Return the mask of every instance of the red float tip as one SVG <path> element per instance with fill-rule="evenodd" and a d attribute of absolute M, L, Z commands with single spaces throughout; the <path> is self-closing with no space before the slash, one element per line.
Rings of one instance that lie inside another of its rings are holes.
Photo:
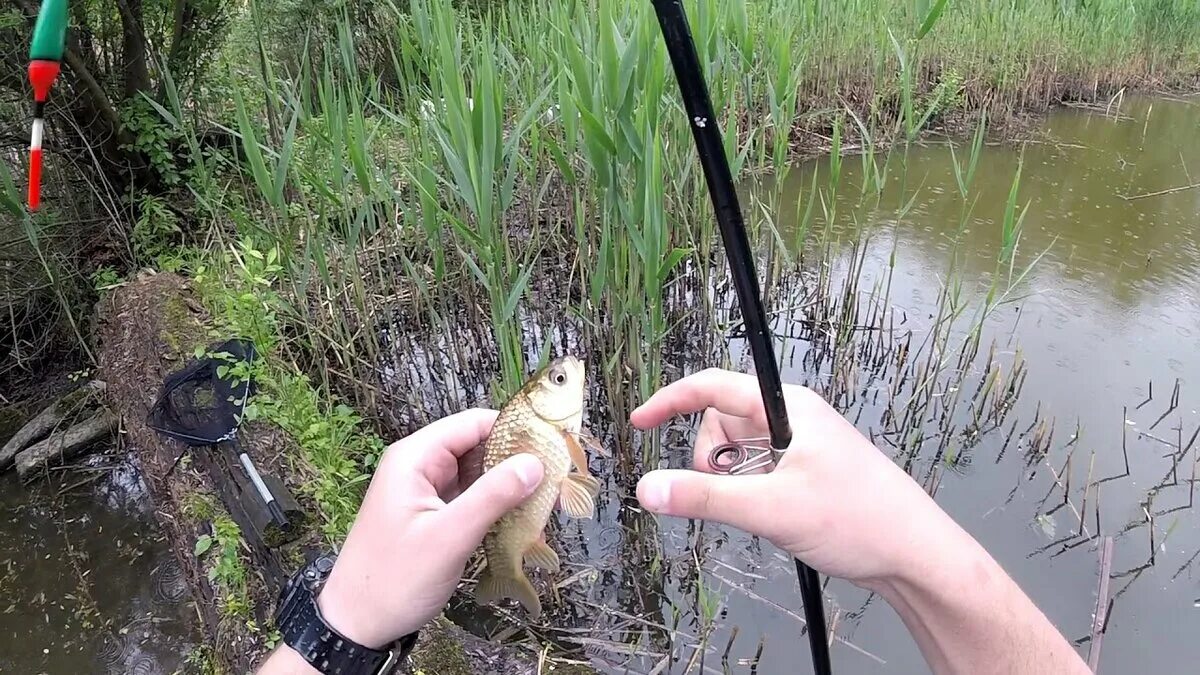
<path fill-rule="evenodd" d="M 40 103 L 46 101 L 50 90 L 60 71 L 60 65 L 58 61 L 44 60 L 35 60 L 30 62 L 28 72 L 29 79 L 33 88 L 35 101 Z"/>
<path fill-rule="evenodd" d="M 30 151 L 30 167 L 28 193 L 28 200 L 29 208 L 34 211 L 38 209 L 40 202 L 40 187 L 42 168 L 42 152 L 41 148 L 32 148 Z"/>

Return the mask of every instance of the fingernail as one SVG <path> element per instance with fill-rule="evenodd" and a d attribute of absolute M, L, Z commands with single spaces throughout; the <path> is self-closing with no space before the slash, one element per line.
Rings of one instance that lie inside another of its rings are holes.
<path fill-rule="evenodd" d="M 659 512 L 666 508 L 670 498 L 670 479 L 663 477 L 647 476 L 642 483 L 639 500 L 644 508 L 654 512 Z"/>
<path fill-rule="evenodd" d="M 514 470 L 526 494 L 532 492 L 538 485 L 543 477 L 544 467 L 538 458 L 530 454 L 522 454 L 516 456 L 513 460 Z"/>

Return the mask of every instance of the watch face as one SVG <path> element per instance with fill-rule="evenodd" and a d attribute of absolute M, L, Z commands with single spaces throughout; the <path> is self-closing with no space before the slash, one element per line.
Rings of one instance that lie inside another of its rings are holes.
<path fill-rule="evenodd" d="M 329 556 L 323 556 L 314 561 L 314 566 L 322 577 L 326 576 L 333 570 L 335 559 Z"/>

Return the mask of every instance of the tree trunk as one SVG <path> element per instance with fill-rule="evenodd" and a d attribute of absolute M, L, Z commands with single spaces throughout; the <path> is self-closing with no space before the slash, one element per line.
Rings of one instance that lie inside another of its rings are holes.
<path fill-rule="evenodd" d="M 63 432 L 56 433 L 30 447 L 17 455 L 15 462 L 18 474 L 22 479 L 26 479 L 36 471 L 49 465 L 56 464 L 79 455 L 96 441 L 110 435 L 117 427 L 118 418 L 107 410 L 101 410 L 89 419 L 74 426 Z"/>
<path fill-rule="evenodd" d="M 142 0 L 117 0 L 122 25 L 124 68 L 124 95 L 126 99 L 134 99 L 141 92 L 150 90 L 151 84 L 147 63 L 148 53 L 145 36 Z"/>
<path fill-rule="evenodd" d="M 93 381 L 66 395 L 45 409 L 26 424 L 0 448 L 0 471 L 7 469 L 21 451 L 60 424 L 66 417 L 74 412 L 84 403 L 91 394 L 103 391 L 104 382 Z"/>

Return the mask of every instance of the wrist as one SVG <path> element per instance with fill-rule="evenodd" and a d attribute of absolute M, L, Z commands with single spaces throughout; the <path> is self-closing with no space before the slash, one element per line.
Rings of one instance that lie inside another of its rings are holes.
<path fill-rule="evenodd" d="M 329 578 L 315 599 L 318 608 L 326 623 L 339 634 L 371 649 L 379 649 L 397 637 L 382 631 L 379 619 L 371 621 L 369 604 L 361 597 L 362 593 L 354 588 L 340 571 L 336 564 Z"/>
<path fill-rule="evenodd" d="M 879 594 L 889 601 L 916 594 L 944 591 L 959 581 L 968 579 L 984 565 L 995 564 L 985 551 L 957 522 L 930 501 L 931 508 L 920 510 L 922 515 L 908 518 L 903 526 L 893 529 L 890 536 L 894 542 L 885 573 L 877 577 L 863 580 L 859 585 Z"/>

